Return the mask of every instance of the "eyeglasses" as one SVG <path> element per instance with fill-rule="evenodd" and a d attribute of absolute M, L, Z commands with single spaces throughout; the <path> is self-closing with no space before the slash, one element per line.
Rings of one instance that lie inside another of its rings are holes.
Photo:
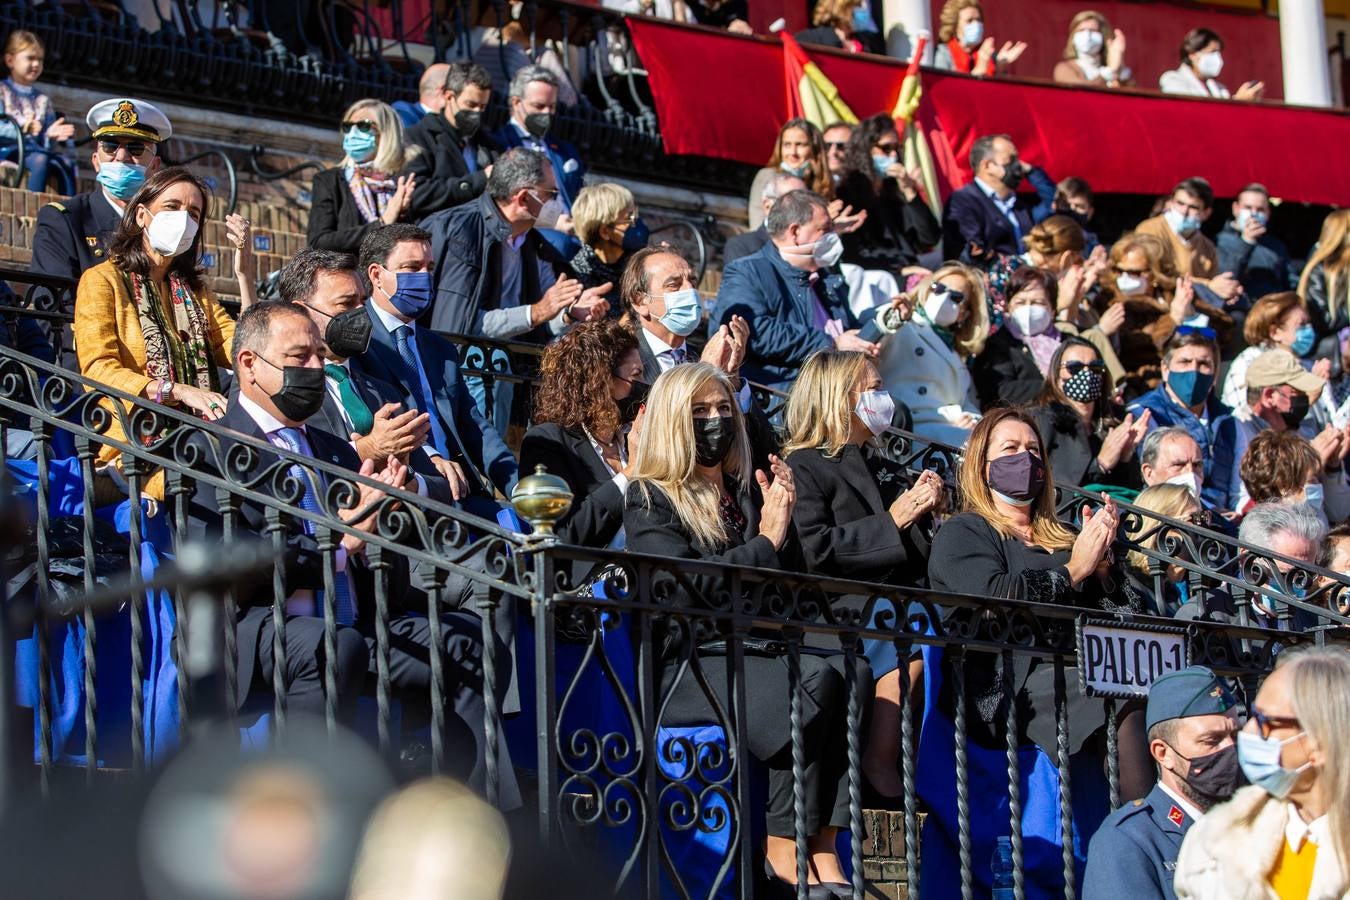
<path fill-rule="evenodd" d="M 1128 269 L 1118 266 L 1117 265 L 1116 270 L 1119 274 L 1140 277 L 1142 277 L 1150 274 L 1150 270 L 1146 268 L 1144 269 Z"/>
<path fill-rule="evenodd" d="M 635 223 L 638 217 L 638 213 L 635 211 L 626 216 L 621 218 L 615 222 L 611 223 L 611 227 L 616 227 L 620 225 L 631 225 Z"/>
<path fill-rule="evenodd" d="M 878 143 L 873 146 L 883 153 L 888 155 L 898 153 L 899 149 L 899 145 L 896 143 Z"/>
<path fill-rule="evenodd" d="M 128 154 L 134 157 L 142 155 L 147 150 L 147 145 L 143 142 L 120 142 L 115 140 L 101 139 L 97 143 L 100 151 L 107 156 L 111 157 L 116 155 L 120 149 L 125 149 Z"/>
<path fill-rule="evenodd" d="M 1297 718 L 1288 717 L 1266 716 L 1254 704 L 1251 708 L 1251 718 L 1257 722 L 1258 730 L 1263 739 L 1268 739 L 1275 728 L 1299 728 L 1300 724 Z"/>
<path fill-rule="evenodd" d="M 345 121 L 341 123 L 341 129 L 344 133 L 354 129 L 366 134 L 378 134 L 378 128 L 374 122 L 367 120 L 361 121 Z"/>
<path fill-rule="evenodd" d="M 825 142 L 825 147 L 827 151 L 843 153 L 846 150 L 847 142 Z"/>
<path fill-rule="evenodd" d="M 1094 370 L 1104 372 L 1106 368 L 1105 363 L 1099 360 L 1087 361 L 1074 360 L 1068 361 L 1063 364 L 1065 370 L 1072 376 L 1076 375 L 1085 368 Z"/>
<path fill-rule="evenodd" d="M 542 204 L 545 204 L 552 200 L 558 196 L 558 189 L 554 189 L 549 191 L 546 196 L 542 196 L 537 190 L 528 190 L 529 195 Z"/>
<path fill-rule="evenodd" d="M 963 292 L 953 289 L 941 282 L 934 282 L 930 289 L 931 294 L 941 295 L 944 294 L 948 295 L 953 302 L 960 304 L 965 300 L 966 296 Z"/>

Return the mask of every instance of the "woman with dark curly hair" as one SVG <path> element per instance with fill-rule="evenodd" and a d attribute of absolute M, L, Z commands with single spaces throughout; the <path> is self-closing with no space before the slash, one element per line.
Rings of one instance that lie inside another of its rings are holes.
<path fill-rule="evenodd" d="M 844 172 L 836 193 L 838 198 L 857 212 L 866 211 L 867 217 L 861 228 L 843 236 L 844 261 L 872 270 L 888 270 L 900 280 L 915 270 L 920 254 L 937 244 L 941 237 L 941 226 L 919 192 L 918 174 L 906 170 L 901 159 L 902 147 L 893 119 L 885 114 L 878 114 L 867 119 L 855 128 L 846 150 Z"/>
<path fill-rule="evenodd" d="M 650 386 L 640 381 L 643 370 L 635 335 L 614 319 L 579 324 L 546 348 L 541 362 L 539 391 L 535 398 L 534 423 L 524 436 L 520 456 L 522 471 L 530 474 L 538 464 L 567 482 L 574 495 L 573 505 L 556 526 L 558 537 L 567 543 L 598 548 L 624 546 L 622 527 L 625 491 L 641 428 L 641 405 Z"/>

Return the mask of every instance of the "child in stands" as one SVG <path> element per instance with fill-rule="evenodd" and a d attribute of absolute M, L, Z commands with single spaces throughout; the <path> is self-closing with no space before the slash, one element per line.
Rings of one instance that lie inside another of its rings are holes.
<path fill-rule="evenodd" d="M 30 31 L 17 30 L 10 34 L 4 47 L 4 63 L 10 75 L 0 84 L 0 101 L 4 113 L 14 121 L 0 121 L 0 165 L 17 166 L 19 139 L 24 141 L 23 166 L 28 173 L 27 188 L 37 193 L 45 190 L 53 143 L 69 141 L 74 135 L 74 126 L 56 115 L 50 97 L 37 89 L 35 85 L 43 70 L 45 51 L 40 39 Z"/>

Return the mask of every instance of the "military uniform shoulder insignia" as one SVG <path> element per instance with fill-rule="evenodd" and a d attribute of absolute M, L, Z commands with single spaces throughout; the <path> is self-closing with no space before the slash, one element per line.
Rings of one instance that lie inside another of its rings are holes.
<path fill-rule="evenodd" d="M 68 213 L 67 207 L 63 204 L 57 201 L 52 201 L 47 204 L 47 206 L 55 209 L 63 213 Z"/>
<path fill-rule="evenodd" d="M 86 235 L 85 239 L 88 245 L 92 249 L 97 249 L 99 242 L 99 238 L 96 236 L 90 236 Z"/>
<path fill-rule="evenodd" d="M 1184 814 L 1181 809 L 1174 805 L 1172 805 L 1169 810 L 1167 818 L 1176 826 L 1181 826 L 1184 820 Z"/>

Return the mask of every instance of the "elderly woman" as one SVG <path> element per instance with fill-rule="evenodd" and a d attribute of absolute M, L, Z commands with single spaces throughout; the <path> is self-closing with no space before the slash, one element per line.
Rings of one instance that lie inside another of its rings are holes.
<path fill-rule="evenodd" d="M 794 118 L 785 123 L 780 130 L 772 156 L 767 167 L 760 169 L 753 180 L 747 205 L 749 225 L 752 230 L 760 228 L 766 215 L 761 202 L 767 182 L 776 171 L 783 171 L 801 178 L 809 189 L 828 199 L 834 196 L 834 187 L 825 153 L 823 135 L 818 127 L 805 118 Z"/>
<path fill-rule="evenodd" d="M 582 244 L 569 263 L 570 271 L 587 289 L 609 284 L 610 310 L 616 317 L 622 310 L 617 300 L 617 291 L 627 262 L 633 253 L 647 246 L 648 230 L 640 218 L 635 199 L 630 190 L 616 183 L 600 183 L 585 186 L 575 199 L 572 212 L 575 234 Z"/>
<path fill-rule="evenodd" d="M 712 365 L 696 363 L 677 366 L 659 376 L 646 402 L 646 419 L 628 490 L 623 520 L 630 552 L 762 568 L 793 568 L 790 548 L 795 492 L 792 470 L 775 456 L 771 458 L 771 474 L 751 470 L 750 449 L 735 391 L 728 377 Z M 835 850 L 835 834 L 849 822 L 845 677 L 842 657 L 801 654 L 806 775 L 805 820 L 812 883 L 832 884 L 842 890 L 844 878 Z M 748 701 L 745 751 L 769 769 L 766 864 L 771 896 L 795 896 L 796 873 L 793 763 L 789 722 L 790 684 L 787 656 L 773 646 L 783 635 L 775 631 L 759 650 L 744 655 L 743 685 Z M 731 710 L 726 651 L 691 640 L 689 623 L 680 631 L 658 620 L 660 727 L 717 723 L 721 718 L 713 703 Z M 682 571 L 679 584 L 672 582 L 665 602 L 673 611 L 705 609 L 732 586 L 721 571 L 709 573 Z M 692 655 L 707 681 L 703 684 L 683 670 Z M 857 675 L 866 686 L 865 661 Z"/>
<path fill-rule="evenodd" d="M 338 166 L 315 175 L 311 188 L 312 200 L 307 232 L 308 246 L 355 254 L 359 252 L 361 242 L 374 228 L 402 221 L 412 199 L 414 175 L 397 176 L 418 148 L 405 144 L 403 127 L 397 113 L 384 102 L 364 98 L 351 105 L 344 114 L 340 130 L 344 155 Z"/>
<path fill-rule="evenodd" d="M 1178 856 L 1174 885 L 1178 900 L 1249 897 L 1274 898 L 1340 898 L 1350 893 L 1350 824 L 1344 803 L 1350 781 L 1350 694 L 1350 655 L 1340 646 L 1284 650 L 1260 688 L 1237 743 L 1239 764 L 1248 782 L 1229 802 L 1210 811 L 1188 831 Z"/>
<path fill-rule="evenodd" d="M 1077 13 L 1070 22 L 1069 37 L 1062 60 L 1054 66 L 1053 79 L 1061 83 L 1112 88 L 1134 85 L 1131 71 L 1124 64 L 1126 41 L 1124 33 L 1118 29 L 1112 29 L 1106 17 L 1093 9 Z"/>
<path fill-rule="evenodd" d="M 984 77 L 992 76 L 1006 71 L 1028 48 L 1025 42 L 1006 42 L 998 49 L 993 38 L 985 36 L 983 12 L 980 0 L 946 0 L 939 15 L 938 43 L 933 64 L 936 68 Z"/>
<path fill-rule="evenodd" d="M 218 367 L 229 368 L 234 324 L 207 287 L 199 263 L 202 224 L 208 216 L 210 195 L 203 182 L 183 167 L 169 167 L 153 173 L 128 203 L 123 219 L 110 241 L 110 260 L 84 272 L 77 289 L 73 329 L 80 374 L 109 387 L 191 412 L 208 420 L 220 419 L 226 409 Z M 247 221 L 232 216 L 227 224 L 229 239 L 237 249 L 236 269 L 244 308 L 256 299 Z M 110 445 L 101 447 L 100 463 L 120 463 L 120 453 Z M 121 437 L 120 426 L 114 423 L 109 436 Z"/>

